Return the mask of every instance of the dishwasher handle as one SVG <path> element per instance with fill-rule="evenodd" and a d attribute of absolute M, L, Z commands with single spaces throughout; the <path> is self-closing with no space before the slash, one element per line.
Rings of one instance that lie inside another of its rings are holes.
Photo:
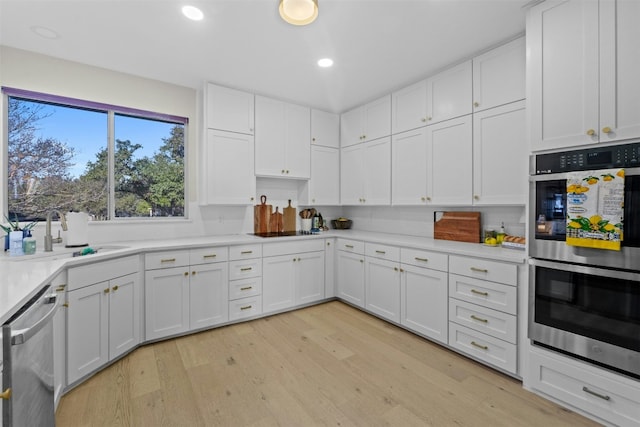
<path fill-rule="evenodd" d="M 23 344 L 45 327 L 54 315 L 58 307 L 57 304 L 57 295 L 48 295 L 43 298 L 43 304 L 52 304 L 52 308 L 42 317 L 32 325 L 30 327 L 16 330 L 11 332 L 11 345 L 19 345 Z"/>

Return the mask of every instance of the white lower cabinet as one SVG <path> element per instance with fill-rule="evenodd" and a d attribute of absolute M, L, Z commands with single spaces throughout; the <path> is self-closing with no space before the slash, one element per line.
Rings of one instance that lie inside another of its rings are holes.
<path fill-rule="evenodd" d="M 627 427 L 640 425 L 640 382 L 562 355 L 537 348 L 532 348 L 529 357 L 528 375 L 524 378 L 524 386 L 535 391 L 564 403 L 573 409 L 583 413 L 592 418 L 603 423 Z"/>
<path fill-rule="evenodd" d="M 364 308 L 365 304 L 365 286 L 364 243 L 345 239 L 337 239 L 337 296 L 343 300 L 359 307 Z"/>
<path fill-rule="evenodd" d="M 152 253 L 145 256 L 145 335 L 147 340 L 157 339 L 223 323 L 228 321 L 228 251 L 226 247 L 215 247 L 210 248 Z M 165 265 L 171 265 L 168 269 Z"/>
<path fill-rule="evenodd" d="M 263 266 L 262 309 L 263 313 L 269 313 L 320 300 L 324 298 L 324 281 L 325 257 L 323 240 L 309 240 L 304 242 L 282 243 L 277 243 L 270 245 L 265 245 L 263 249 Z"/>
<path fill-rule="evenodd" d="M 262 313 L 262 245 L 258 244 L 249 244 L 247 245 L 230 246 L 229 251 L 229 290 L 228 303 L 229 321 L 235 321 L 254 317 Z"/>
<path fill-rule="evenodd" d="M 400 262 L 399 248 L 372 243 L 365 243 L 365 308 L 369 311 L 393 322 L 400 323 L 400 278 Z"/>
<path fill-rule="evenodd" d="M 69 290 L 67 296 L 67 384 L 72 384 L 83 377 L 95 371 L 105 364 L 138 345 L 140 341 L 140 294 L 139 263 L 137 257 L 129 257 L 128 267 L 115 274 L 113 268 L 124 266 L 116 262 L 108 262 L 69 269 Z M 91 274 L 94 278 L 89 284 L 78 279 L 87 275 Z M 100 280 L 107 277 L 113 277 L 107 280 Z"/>

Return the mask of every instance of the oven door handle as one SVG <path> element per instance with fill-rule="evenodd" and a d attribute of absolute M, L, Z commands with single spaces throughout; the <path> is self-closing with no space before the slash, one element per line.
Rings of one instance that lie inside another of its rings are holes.
<path fill-rule="evenodd" d="M 631 281 L 640 282 L 640 273 L 636 273 L 622 270 L 606 269 L 585 265 L 550 261 L 534 258 L 529 258 L 529 264 L 535 267 L 543 267 L 551 269 L 561 270 L 578 273 L 597 276 L 610 277 L 618 279 Z"/>

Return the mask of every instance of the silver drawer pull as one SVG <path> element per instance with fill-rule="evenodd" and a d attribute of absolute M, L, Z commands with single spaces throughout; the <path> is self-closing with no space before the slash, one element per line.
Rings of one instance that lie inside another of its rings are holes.
<path fill-rule="evenodd" d="M 611 399 L 610 396 L 601 394 L 593 391 L 588 388 L 589 387 L 583 386 L 582 390 L 587 393 L 602 399 L 608 401 Z"/>
<path fill-rule="evenodd" d="M 352 245 L 345 244 L 345 247 L 351 249 L 352 249 L 355 247 Z"/>
<path fill-rule="evenodd" d="M 163 263 L 174 262 L 177 260 L 174 258 L 170 258 L 168 259 L 161 259 L 160 262 Z"/>
<path fill-rule="evenodd" d="M 240 271 L 251 271 L 252 269 L 252 267 L 244 267 L 246 268 L 241 268 Z"/>
<path fill-rule="evenodd" d="M 374 251 L 379 254 L 386 254 L 386 252 L 384 251 L 378 250 Z"/>
<path fill-rule="evenodd" d="M 241 254 L 252 254 L 253 251 L 252 250 L 249 250 L 245 251 L 241 251 Z"/>
<path fill-rule="evenodd" d="M 472 340 L 470 344 L 474 346 L 483 350 L 488 350 L 488 346 L 483 345 L 479 344 Z"/>
<path fill-rule="evenodd" d="M 470 317 L 471 319 L 485 323 L 488 323 L 488 320 L 486 319 L 481 318 L 474 315 L 471 315 Z"/>
<path fill-rule="evenodd" d="M 240 290 L 242 291 L 251 290 L 252 288 L 252 286 L 247 286 L 245 287 L 241 287 Z"/>
<path fill-rule="evenodd" d="M 414 259 L 417 261 L 427 262 L 430 261 L 426 258 L 415 257 Z"/>
<path fill-rule="evenodd" d="M 240 310 L 244 311 L 245 310 L 251 309 L 252 307 L 252 305 L 250 305 L 246 306 L 240 307 Z"/>
<path fill-rule="evenodd" d="M 490 294 L 487 292 L 480 291 L 473 289 L 471 289 L 470 292 L 479 295 L 483 296 L 487 296 Z"/>
<path fill-rule="evenodd" d="M 470 267 L 470 270 L 476 272 L 481 272 L 486 273 L 489 271 L 486 269 L 474 267 Z"/>
<path fill-rule="evenodd" d="M 213 258 L 214 258 L 218 256 L 215 254 L 212 254 L 208 255 L 204 255 L 203 257 L 204 259 Z"/>

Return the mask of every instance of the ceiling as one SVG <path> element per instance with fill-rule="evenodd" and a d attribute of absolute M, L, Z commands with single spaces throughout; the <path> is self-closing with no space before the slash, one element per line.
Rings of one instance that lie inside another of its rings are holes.
<path fill-rule="evenodd" d="M 319 0 L 319 17 L 310 26 L 298 27 L 286 23 L 279 17 L 277 0 L 0 0 L 0 44 L 197 89 L 207 81 L 321 109 L 339 113 L 407 85 L 524 32 L 527 0 Z M 204 12 L 205 18 L 197 22 L 186 19 L 179 11 L 184 4 L 194 4 Z M 316 60 L 330 56 L 336 63 L 329 69 L 318 68 Z M 56 32 L 57 38 L 45 38 L 32 30 L 35 26 Z"/>

